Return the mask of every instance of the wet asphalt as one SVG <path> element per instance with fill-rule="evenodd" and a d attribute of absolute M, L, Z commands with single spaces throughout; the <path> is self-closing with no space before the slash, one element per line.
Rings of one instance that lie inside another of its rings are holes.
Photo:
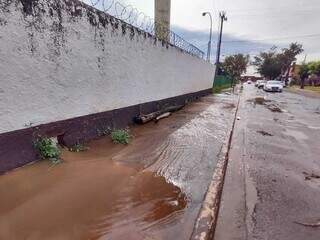
<path fill-rule="evenodd" d="M 0 239 L 13 240 L 27 239 L 32 240 L 77 240 L 128 239 L 132 240 L 149 239 L 189 239 L 201 205 L 214 171 L 221 148 L 233 122 L 237 96 L 229 94 L 221 94 L 207 97 L 190 104 L 180 111 L 156 124 L 152 122 L 142 126 L 130 126 L 131 142 L 126 146 L 113 144 L 109 136 L 87 144 L 88 150 L 80 153 L 73 153 L 63 148 L 63 163 L 53 167 L 46 161 L 38 162 L 0 176 Z"/>
<path fill-rule="evenodd" d="M 245 84 L 241 96 L 241 100 L 230 153 L 229 162 L 224 187 L 218 220 L 214 240 L 249 240 L 253 239 L 266 240 L 320 240 L 320 228 L 317 224 L 320 219 L 320 164 L 320 97 L 310 97 L 300 94 L 292 93 L 287 90 L 282 93 L 266 93 L 250 85 Z"/>

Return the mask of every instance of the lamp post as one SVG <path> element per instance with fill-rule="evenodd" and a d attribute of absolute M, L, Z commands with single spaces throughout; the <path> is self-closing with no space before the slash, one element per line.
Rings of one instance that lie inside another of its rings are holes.
<path fill-rule="evenodd" d="M 202 15 L 203 16 L 209 15 L 210 19 L 210 35 L 208 44 L 207 57 L 207 61 L 210 62 L 211 53 L 212 37 L 212 27 L 213 23 L 212 16 L 210 12 L 203 12 Z"/>

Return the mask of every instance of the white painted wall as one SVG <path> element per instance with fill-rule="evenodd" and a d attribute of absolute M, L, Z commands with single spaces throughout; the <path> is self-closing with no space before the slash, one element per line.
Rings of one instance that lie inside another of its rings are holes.
<path fill-rule="evenodd" d="M 7 7 L 8 11 L 0 10 L 0 133 L 16 130 L 37 125 L 105 111 L 151 101 L 158 100 L 207 89 L 212 86 L 214 67 L 205 61 L 182 52 L 174 47 L 164 48 L 159 41 L 155 46 L 153 38 L 136 34 L 131 40 L 129 31 L 123 36 L 121 28 L 115 30 L 108 24 L 107 29 L 94 27 L 89 23 L 86 15 L 72 19 L 68 11 L 62 10 L 64 34 L 60 34 L 53 30 L 54 23 L 58 21 L 58 16 L 50 17 L 48 11 L 48 1 L 41 1 L 46 12 L 38 17 L 24 15 L 20 1 L 16 0 L 19 4 L 14 3 Z M 63 42 L 62 47 L 56 47 L 55 42 Z"/>

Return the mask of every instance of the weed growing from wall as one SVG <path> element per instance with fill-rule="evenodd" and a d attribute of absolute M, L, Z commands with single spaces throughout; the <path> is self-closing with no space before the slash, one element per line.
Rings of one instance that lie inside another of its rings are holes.
<path fill-rule="evenodd" d="M 46 159 L 50 160 L 53 164 L 57 164 L 61 162 L 61 157 L 60 159 L 61 153 L 61 152 L 57 144 L 50 138 L 43 137 L 38 139 L 37 139 L 34 144 L 35 147 L 38 151 L 42 159 Z"/>
<path fill-rule="evenodd" d="M 125 144 L 123 145 L 129 144 L 131 136 L 130 135 L 128 130 L 126 129 L 124 130 L 113 130 L 111 133 L 111 138 L 114 143 L 119 144 Z"/>

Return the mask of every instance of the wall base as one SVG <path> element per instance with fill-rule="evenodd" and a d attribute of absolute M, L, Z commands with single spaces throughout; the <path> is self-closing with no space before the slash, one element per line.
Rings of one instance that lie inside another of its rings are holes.
<path fill-rule="evenodd" d="M 168 105 L 181 105 L 195 100 L 201 97 L 212 93 L 212 89 L 209 89 L 197 92 L 161 100 L 141 104 L 105 112 L 93 114 L 51 123 L 25 129 L 0 134 L 0 174 L 24 165 L 39 159 L 38 152 L 34 149 L 33 144 L 34 140 L 40 136 L 53 137 L 57 137 L 60 144 L 70 147 L 78 143 L 83 143 L 101 136 L 101 132 L 107 129 L 116 129 L 123 128 L 129 125 L 133 124 L 133 119 L 140 114 L 146 114 L 154 112 Z"/>

